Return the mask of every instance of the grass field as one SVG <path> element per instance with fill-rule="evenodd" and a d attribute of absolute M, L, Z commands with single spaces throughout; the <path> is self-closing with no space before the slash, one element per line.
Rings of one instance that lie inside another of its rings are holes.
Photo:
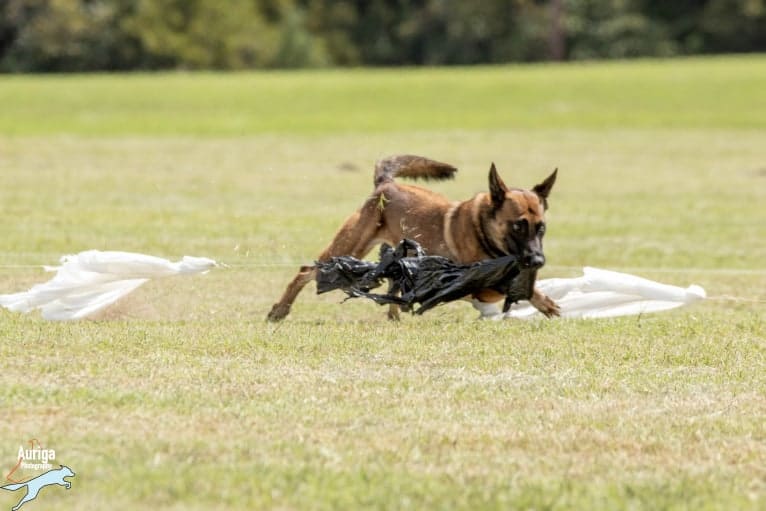
<path fill-rule="evenodd" d="M 763 509 L 766 505 L 766 323 L 766 56 L 462 69 L 76 76 L 0 76 L 0 292 L 17 292 L 48 277 L 35 265 L 54 264 L 60 255 L 93 248 L 144 252 L 176 259 L 185 254 L 211 257 L 230 265 L 209 274 L 149 283 L 90 322 L 55 323 L 0 310 L 0 464 L 3 477 L 13 467 L 19 445 L 35 437 L 77 473 L 71 491 L 51 487 L 22 509 L 567 509 Z M 552 193 L 543 277 L 578 275 L 583 265 L 623 270 L 675 285 L 701 284 L 712 298 L 696 306 L 654 315 L 604 320 L 479 322 L 469 304 L 457 303 L 393 324 L 373 303 L 341 302 L 339 295 L 317 297 L 308 287 L 285 322 L 269 325 L 263 318 L 299 265 L 313 260 L 343 219 L 370 193 L 374 160 L 393 153 L 424 154 L 460 167 L 456 181 L 428 185 L 457 200 L 484 190 L 491 160 L 509 184 L 531 186 L 559 166 L 559 180 Z M 0 509 L 9 509 L 22 495 L 0 491 Z"/>

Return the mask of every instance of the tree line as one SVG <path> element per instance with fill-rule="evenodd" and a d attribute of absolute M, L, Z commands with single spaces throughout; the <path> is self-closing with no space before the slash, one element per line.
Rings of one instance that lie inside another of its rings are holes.
<path fill-rule="evenodd" d="M 0 0 L 0 72 L 116 71 L 121 70 L 283 68 L 343 66 L 456 65 L 466 64 L 616 58 L 766 51 L 766 0 L 298 0 Z"/>

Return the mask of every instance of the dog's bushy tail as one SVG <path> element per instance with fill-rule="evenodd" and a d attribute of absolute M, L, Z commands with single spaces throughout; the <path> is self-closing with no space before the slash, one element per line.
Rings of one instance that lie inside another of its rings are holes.
<path fill-rule="evenodd" d="M 445 163 L 418 156 L 410 155 L 396 155 L 379 160 L 376 164 L 374 175 L 374 186 L 376 187 L 384 183 L 393 181 L 395 177 L 403 177 L 416 179 L 437 180 L 451 179 L 457 171 L 457 168 Z"/>

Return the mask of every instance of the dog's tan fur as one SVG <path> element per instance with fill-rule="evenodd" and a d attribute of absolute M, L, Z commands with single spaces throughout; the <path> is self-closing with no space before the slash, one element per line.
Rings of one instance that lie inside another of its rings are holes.
<path fill-rule="evenodd" d="M 404 155 L 387 158 L 377 163 L 374 175 L 374 192 L 359 209 L 346 220 L 329 245 L 317 259 L 324 262 L 334 256 L 349 255 L 360 259 L 377 244 L 384 242 L 395 245 L 405 238 L 416 240 L 429 255 L 440 255 L 460 263 L 469 263 L 510 254 L 536 261 L 538 267 L 542 265 L 535 256 L 543 259 L 541 238 L 544 228 L 544 213 L 547 208 L 547 198 L 556 178 L 556 170 L 542 183 L 529 190 L 507 188 L 492 164 L 489 176 L 490 190 L 463 202 L 452 202 L 435 192 L 416 186 L 401 184 L 394 180 L 396 176 L 429 179 L 445 179 L 453 177 L 457 169 L 449 165 L 417 156 Z M 293 302 L 305 285 L 315 278 L 315 266 L 303 266 L 268 315 L 268 320 L 277 321 L 288 315 Z M 529 301 L 547 316 L 558 315 L 558 306 L 547 296 L 535 289 Z M 487 289 L 473 295 L 482 302 L 495 302 L 505 298 L 500 293 Z M 522 236 L 517 231 L 520 220 L 526 220 L 529 232 Z M 392 307 L 389 311 L 389 318 L 398 319 L 398 308 Z"/>

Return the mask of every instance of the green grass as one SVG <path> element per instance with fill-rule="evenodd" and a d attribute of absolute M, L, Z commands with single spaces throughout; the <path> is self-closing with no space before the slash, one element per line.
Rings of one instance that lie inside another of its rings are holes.
<path fill-rule="evenodd" d="M 90 322 L 52 323 L 0 309 L 0 469 L 5 477 L 20 443 L 35 437 L 77 472 L 71 491 L 51 487 L 22 509 L 591 509 L 762 509 L 766 500 L 766 264 L 766 58 L 752 57 L 524 67 L 271 73 L 0 77 L 0 241 L 0 292 L 19 291 L 48 277 L 32 265 L 53 264 L 61 254 L 92 248 L 138 251 L 174 258 L 187 254 L 212 257 L 231 265 L 208 274 L 149 283 Z M 712 298 L 698 305 L 655 315 L 592 321 L 479 322 L 469 304 L 455 303 L 392 325 L 378 306 L 304 291 L 285 323 L 270 325 L 262 320 L 298 266 L 315 258 L 341 222 L 370 193 L 372 162 L 383 155 L 406 152 L 427 155 L 458 165 L 457 180 L 428 186 L 458 200 L 484 189 L 491 160 L 509 184 L 532 186 L 558 165 L 560 178 L 552 193 L 543 277 L 576 275 L 584 265 L 624 270 L 675 285 L 701 284 Z M 0 509 L 9 508 L 22 496 L 0 491 Z"/>
<path fill-rule="evenodd" d="M 762 129 L 766 111 L 766 64 L 763 56 L 607 63 L 408 70 L 356 70 L 215 74 L 188 73 L 86 76 L 0 77 L 0 100 L 5 114 L 0 117 L 0 132 L 21 135 L 77 134 L 94 135 L 242 135 L 268 133 L 311 134 L 418 131 L 440 129 L 465 130 L 548 128 L 733 128 Z"/>

